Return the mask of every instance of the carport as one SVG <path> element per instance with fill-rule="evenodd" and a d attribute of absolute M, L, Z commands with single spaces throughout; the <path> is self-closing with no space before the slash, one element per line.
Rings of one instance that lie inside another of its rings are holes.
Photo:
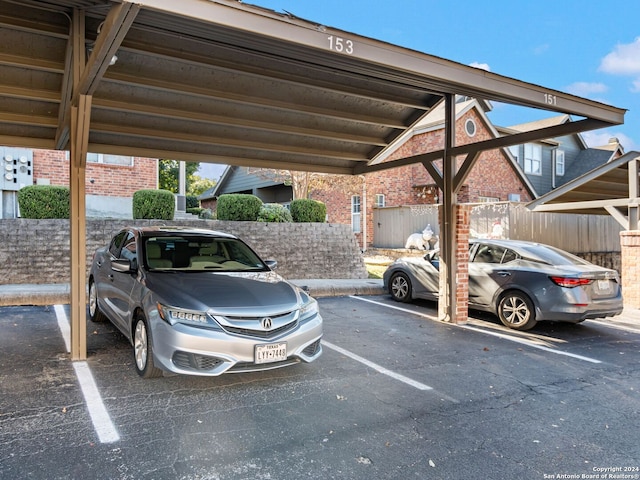
<path fill-rule="evenodd" d="M 443 298 L 440 304 L 440 318 L 454 323 L 461 308 L 466 308 L 466 297 L 456 290 L 455 284 L 467 285 L 463 254 L 457 258 L 457 208 L 456 195 L 481 151 L 620 124 L 624 121 L 625 110 L 481 70 L 295 17 L 231 0 L 20 0 L 0 0 L 0 144 L 19 147 L 70 150 L 71 228 L 71 351 L 73 360 L 86 358 L 85 169 L 87 152 L 355 175 L 421 162 L 443 191 L 441 220 L 442 274 Z M 456 94 L 568 114 L 578 119 L 574 122 L 470 144 L 455 145 L 454 103 Z M 444 148 L 421 155 L 389 162 L 375 163 L 380 153 L 441 101 L 446 105 Z"/>

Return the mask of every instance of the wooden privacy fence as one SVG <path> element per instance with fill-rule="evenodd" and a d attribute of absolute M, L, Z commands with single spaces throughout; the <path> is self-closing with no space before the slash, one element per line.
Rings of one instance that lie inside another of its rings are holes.
<path fill-rule="evenodd" d="M 530 212 L 523 203 L 507 202 L 475 204 L 471 212 L 471 236 L 478 238 L 486 237 L 515 239 L 535 241 L 552 245 L 575 254 L 587 254 L 599 252 L 620 252 L 620 233 L 623 227 L 608 215 L 591 215 L 539 212 Z M 421 232 L 429 223 L 435 233 L 439 236 L 438 204 L 376 208 L 373 211 L 373 248 L 404 248 L 409 235 Z"/>

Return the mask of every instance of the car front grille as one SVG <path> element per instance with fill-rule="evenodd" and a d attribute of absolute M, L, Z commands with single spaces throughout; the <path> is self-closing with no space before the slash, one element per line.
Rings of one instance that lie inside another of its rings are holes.
<path fill-rule="evenodd" d="M 224 362 L 222 360 L 216 357 L 209 356 L 180 351 L 174 353 L 172 361 L 177 366 L 184 369 L 203 371 L 208 371 L 212 370 Z"/>
<path fill-rule="evenodd" d="M 298 321 L 296 320 L 291 322 L 276 329 L 268 331 L 255 330 L 250 328 L 242 328 L 226 326 L 223 326 L 224 330 L 230 333 L 238 335 L 259 338 L 264 339 L 268 339 L 276 337 L 291 330 L 295 329 L 298 325 Z"/>
<path fill-rule="evenodd" d="M 263 339 L 272 339 L 280 336 L 297 328 L 299 324 L 298 317 L 298 312 L 295 310 L 282 314 L 268 317 L 273 324 L 274 328 L 266 330 L 261 323 L 266 317 L 238 317 L 230 316 L 218 317 L 220 326 L 228 333 L 239 336 Z"/>

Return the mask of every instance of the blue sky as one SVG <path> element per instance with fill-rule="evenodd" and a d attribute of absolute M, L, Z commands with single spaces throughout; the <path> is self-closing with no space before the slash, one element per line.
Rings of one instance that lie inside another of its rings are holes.
<path fill-rule="evenodd" d="M 627 109 L 624 125 L 584 133 L 583 137 L 589 146 L 605 145 L 611 137 L 618 137 L 625 151 L 640 150 L 640 0 L 494 0 L 488 1 L 468 0 L 248 0 L 244 2 L 279 11 L 285 10 L 306 19 L 357 34 L 391 43 L 464 64 L 480 66 L 495 73 Z M 533 111 L 496 104 L 490 115 L 493 124 L 507 126 L 553 116 L 552 112 Z"/>

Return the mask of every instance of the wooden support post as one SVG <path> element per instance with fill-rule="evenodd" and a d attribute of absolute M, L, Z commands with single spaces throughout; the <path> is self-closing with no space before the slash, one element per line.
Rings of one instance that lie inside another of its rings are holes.
<path fill-rule="evenodd" d="M 71 328 L 71 360 L 86 360 L 86 307 L 87 303 L 86 286 L 86 205 L 85 194 L 86 160 L 88 142 L 91 105 L 92 96 L 80 95 L 78 105 L 71 108 L 70 188 L 70 252 L 71 274 L 70 284 Z"/>

